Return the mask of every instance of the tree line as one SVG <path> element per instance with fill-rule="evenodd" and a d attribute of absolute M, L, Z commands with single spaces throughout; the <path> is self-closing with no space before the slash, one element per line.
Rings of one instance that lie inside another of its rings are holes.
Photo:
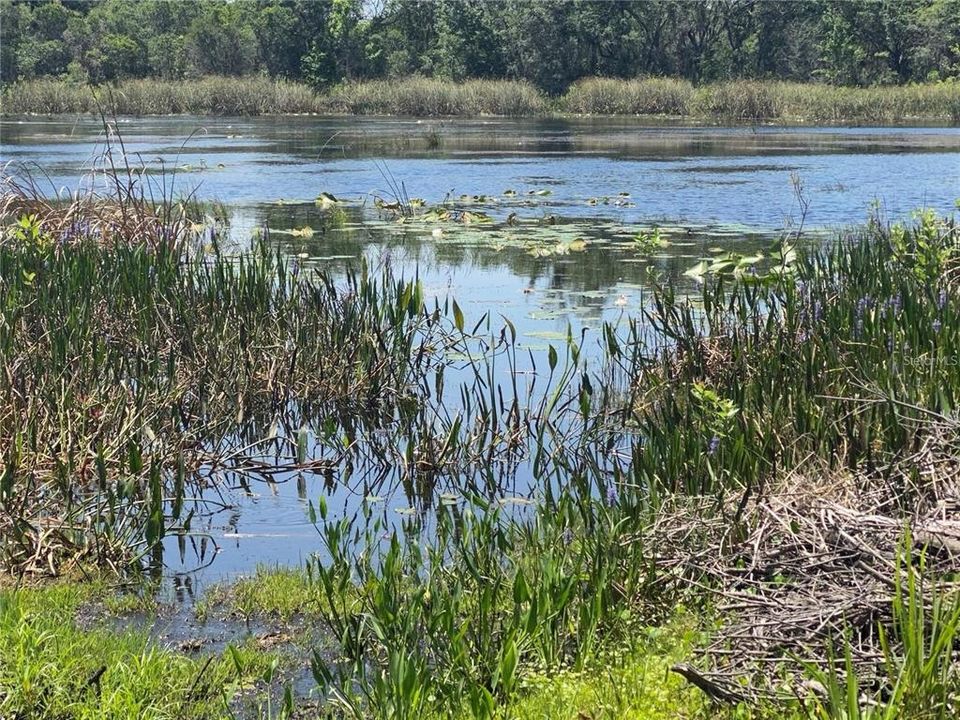
<path fill-rule="evenodd" d="M 172 2 L 167 0 L 0 0 L 0 78 L 4 83 L 47 76 L 97 83 L 144 77 L 178 79 L 214 75 L 265 75 L 303 81 L 319 89 L 346 80 L 422 75 L 445 78 L 507 78 L 528 80 L 547 93 L 560 93 L 580 77 L 674 76 L 698 83 L 743 78 L 771 78 L 850 85 L 897 84 L 960 78 L 960 0 L 648 0 L 644 2 L 581 0 L 217 0 Z"/>

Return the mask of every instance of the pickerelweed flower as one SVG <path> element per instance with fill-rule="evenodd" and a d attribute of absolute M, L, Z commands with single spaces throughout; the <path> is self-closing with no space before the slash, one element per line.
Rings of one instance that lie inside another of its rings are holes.
<path fill-rule="evenodd" d="M 935 333 L 939 333 L 941 331 L 942 327 L 942 323 L 939 319 L 935 319 L 932 324 L 932 328 Z"/>
<path fill-rule="evenodd" d="M 612 484 L 607 487 L 606 494 L 606 504 L 611 507 L 617 503 L 618 499 L 618 494 L 615 486 Z"/>
<path fill-rule="evenodd" d="M 717 436 L 713 436 L 709 442 L 707 450 L 707 455 L 714 455 L 719 448 L 720 444 L 720 438 Z"/>
<path fill-rule="evenodd" d="M 937 304 L 939 309 L 942 310 L 944 309 L 947 303 L 948 299 L 948 295 L 946 289 L 941 289 L 939 293 L 938 298 Z"/>
<path fill-rule="evenodd" d="M 818 322 L 822 319 L 823 309 L 822 303 L 818 300 L 813 303 L 813 321 Z"/>
<path fill-rule="evenodd" d="M 887 301 L 886 306 L 894 315 L 898 314 L 902 307 L 902 297 L 900 293 L 893 296 Z"/>

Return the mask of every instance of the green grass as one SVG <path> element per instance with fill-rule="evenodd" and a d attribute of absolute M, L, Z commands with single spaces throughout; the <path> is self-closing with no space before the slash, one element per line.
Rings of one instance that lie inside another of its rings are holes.
<path fill-rule="evenodd" d="M 574 83 L 560 101 L 560 107 L 566 112 L 580 114 L 611 115 L 654 115 L 683 116 L 689 114 L 689 106 L 695 90 L 691 82 L 669 78 L 657 78 L 626 80 L 607 78 L 590 78 Z"/>
<path fill-rule="evenodd" d="M 195 607 L 197 618 L 204 619 L 218 615 L 233 615 L 245 618 L 262 617 L 274 617 L 286 622 L 299 615 L 315 621 L 321 609 L 318 589 L 311 583 L 305 570 L 301 568 L 269 567 L 261 565 L 253 575 L 215 586 L 207 591 Z"/>
<path fill-rule="evenodd" d="M 228 705 L 242 685 L 250 689 L 257 685 L 256 678 L 270 670 L 272 657 L 244 646 L 209 661 L 206 657 L 189 657 L 157 646 L 144 631 L 122 630 L 106 626 L 80 627 L 74 619 L 83 606 L 98 597 L 94 586 L 60 584 L 40 588 L 2 589 L 0 597 L 0 717 L 29 719 L 66 718 L 98 720 L 140 718 L 152 720 L 231 717 Z M 238 676 L 233 651 L 248 675 Z"/>
<path fill-rule="evenodd" d="M 303 84 L 260 77 L 239 78 L 227 77 L 209 77 L 188 81 L 170 81 L 154 79 L 128 80 L 116 86 L 105 86 L 93 92 L 90 87 L 46 79 L 17 83 L 3 89 L 3 113 L 11 114 L 97 113 L 99 104 L 109 112 L 124 115 L 152 115 L 185 114 L 243 116 L 271 114 L 299 114 L 319 112 L 322 108 L 315 93 Z"/>
<path fill-rule="evenodd" d="M 670 493 L 711 494 L 775 482 L 779 475 L 816 458 L 825 468 L 882 469 L 925 438 L 931 420 L 941 420 L 945 439 L 953 436 L 952 414 L 960 401 L 960 370 L 954 360 L 959 355 L 956 314 L 960 306 L 952 272 L 960 256 L 960 234 L 954 224 L 926 212 L 913 228 L 873 226 L 828 248 L 801 254 L 786 246 L 771 262 L 782 275 L 752 274 L 748 267 L 770 259 L 722 257 L 703 262 L 691 272 L 705 280 L 695 306 L 668 287 L 660 288 L 646 322 L 657 328 L 657 336 L 643 335 L 645 323 L 636 323 L 626 344 L 636 354 L 625 360 L 634 395 L 631 422 L 647 441 L 632 467 L 634 484 Z M 777 258 L 797 258 L 781 267 Z"/>
<path fill-rule="evenodd" d="M 696 86 L 685 80 L 669 78 L 586 78 L 575 82 L 562 97 L 548 98 L 527 82 L 504 80 L 469 80 L 461 82 L 419 77 L 344 83 L 318 94 L 306 85 L 261 77 L 235 78 L 209 77 L 175 82 L 154 79 L 130 80 L 92 92 L 88 87 L 50 79 L 19 82 L 3 89 L 3 113 L 7 115 L 30 114 L 95 113 L 99 103 L 110 112 L 125 115 L 185 114 L 216 115 L 346 114 L 365 115 L 454 116 L 538 116 L 550 114 L 665 116 L 712 122 L 773 122 L 826 124 L 850 122 L 897 123 L 911 122 L 960 123 L 960 83 L 949 82 L 861 88 L 774 81 L 734 81 Z"/>
<path fill-rule="evenodd" d="M 705 697 L 669 669 L 673 664 L 687 660 L 699 638 L 695 626 L 689 619 L 680 616 L 657 628 L 637 628 L 631 638 L 610 651 L 600 652 L 591 665 L 580 671 L 566 670 L 550 674 L 531 674 L 520 679 L 518 698 L 504 710 L 502 715 L 519 720 L 565 720 L 584 717 L 594 720 L 648 720 L 672 718 L 704 718 L 716 716 Z"/>

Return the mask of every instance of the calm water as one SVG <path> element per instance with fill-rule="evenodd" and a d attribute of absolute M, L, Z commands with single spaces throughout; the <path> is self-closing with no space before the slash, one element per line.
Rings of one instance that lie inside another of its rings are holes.
<path fill-rule="evenodd" d="M 455 120 L 275 118 L 219 119 L 178 117 L 120 120 L 119 127 L 130 164 L 147 168 L 146 177 L 157 183 L 163 168 L 168 191 L 221 201 L 228 208 L 232 239 L 244 246 L 255 229 L 264 227 L 303 262 L 343 270 L 365 257 L 374 265 L 419 273 L 431 295 L 457 297 L 470 323 L 489 310 L 515 322 L 525 346 L 537 352 L 567 333 L 565 328 L 596 328 L 602 321 L 619 322 L 642 307 L 651 272 L 684 282 L 682 273 L 701 258 L 722 251 L 755 252 L 801 221 L 814 238 L 826 237 L 863 220 L 874 203 L 892 220 L 923 206 L 949 213 L 960 195 L 960 128 L 735 128 L 652 126 L 629 120 Z M 221 550 L 206 577 L 247 572 L 259 562 L 296 563 L 318 548 L 318 538 L 305 513 L 306 501 L 326 492 L 322 476 L 288 476 L 279 483 L 225 492 L 230 507 L 207 518 L 205 528 Z M 104 136 L 100 124 L 85 118 L 29 119 L 0 121 L 5 172 L 22 175 L 26 166 L 48 194 L 100 185 Z M 399 195 L 489 215 L 491 224 L 402 223 L 375 208 L 376 198 L 391 202 Z M 194 566 L 201 539 L 188 541 L 182 561 L 173 538 L 165 561 L 177 573 Z M 353 487 L 334 490 L 337 512 L 356 512 L 367 490 Z M 670 244 L 652 252 L 639 250 L 633 237 L 657 226 Z M 315 201 L 321 192 L 333 193 L 342 203 L 322 208 Z M 800 179 L 808 209 L 804 218 L 793 184 Z M 387 515 L 401 506 L 387 498 L 380 509 Z"/>

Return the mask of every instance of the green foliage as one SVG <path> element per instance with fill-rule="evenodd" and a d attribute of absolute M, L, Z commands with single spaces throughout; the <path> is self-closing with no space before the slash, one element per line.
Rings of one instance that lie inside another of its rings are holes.
<path fill-rule="evenodd" d="M 256 60 L 256 39 L 252 28 L 245 20 L 244 6 L 240 4 L 202 3 L 200 13 L 192 21 L 185 34 L 185 49 L 190 60 L 192 72 L 198 75 L 244 75 L 254 71 Z"/>
<path fill-rule="evenodd" d="M 591 79 L 578 82 L 561 98 L 549 99 L 526 81 L 470 80 L 459 82 L 421 77 L 341 83 L 318 92 L 303 83 L 265 77 L 208 77 L 191 80 L 126 80 L 94 92 L 88 87 L 43 78 L 11 84 L 3 92 L 3 109 L 12 113 L 98 113 L 98 102 L 110 112 L 135 115 L 181 113 L 223 115 L 250 115 L 300 113 L 325 113 L 474 116 L 479 115 L 534 116 L 556 111 L 584 114 L 666 114 L 701 120 L 745 122 L 767 121 L 825 123 L 852 122 L 897 123 L 906 120 L 929 122 L 960 122 L 960 82 L 876 88 L 842 88 L 823 85 L 770 82 L 755 82 L 693 86 L 683 81 Z M 177 74 L 185 60 L 172 52 L 165 55 L 170 74 Z M 331 67 L 326 59 L 317 72 L 328 73 Z"/>
<path fill-rule="evenodd" d="M 325 543 L 325 559 L 311 562 L 307 572 L 321 599 L 321 614 L 332 637 L 338 638 L 345 662 L 333 663 L 319 653 L 314 657 L 314 674 L 335 704 L 351 717 L 420 717 L 428 707 L 437 716 L 497 717 L 497 707 L 517 701 L 525 676 L 585 669 L 595 661 L 602 639 L 628 637 L 640 591 L 647 587 L 652 575 L 640 544 L 624 542 L 639 517 L 629 517 L 618 508 L 572 492 L 555 499 L 526 520 L 511 519 L 479 499 L 465 507 L 442 507 L 433 537 L 402 541 L 395 532 L 384 542 L 382 522 L 366 510 L 367 527 L 355 527 L 354 521 L 323 519 L 319 527 Z"/>
<path fill-rule="evenodd" d="M 943 273 L 947 263 L 955 253 L 957 249 L 953 243 L 944 243 L 944 234 L 949 234 L 950 228 L 931 210 L 918 212 L 918 226 L 911 231 L 898 223 L 890 229 L 890 241 L 897 259 L 904 267 L 909 269 L 920 283 L 936 283 Z"/>
<path fill-rule="evenodd" d="M 661 235 L 660 229 L 656 227 L 649 231 L 640 231 L 634 238 L 634 242 L 638 251 L 644 254 L 650 254 L 663 248 L 668 243 Z"/>
<path fill-rule="evenodd" d="M 228 685 L 228 665 L 220 659 L 208 672 L 207 682 L 193 686 L 202 666 L 200 661 L 162 650 L 150 643 L 144 632 L 114 630 L 107 627 L 80 630 L 72 619 L 90 591 L 75 586 L 65 585 L 39 590 L 0 590 L 0 717 L 51 718 L 57 717 L 117 719 L 136 717 L 149 719 L 202 718 L 220 714 L 222 703 L 220 687 Z"/>
<path fill-rule="evenodd" d="M 458 80 L 473 78 L 526 80 L 548 95 L 559 95 L 582 77 L 675 77 L 699 84 L 742 79 L 826 80 L 842 86 L 948 80 L 960 76 L 960 10 L 954 0 L 914 0 L 882 3 L 869 0 L 826 0 L 802 3 L 778 0 L 757 3 L 684 1 L 635 3 L 592 0 L 545 3 L 510 0 L 494 4 L 473 0 L 393 0 L 367 5 L 358 0 L 265 0 L 253 4 L 214 0 L 201 3 L 172 3 L 158 0 L 61 3 L 57 0 L 23 4 L 5 0 L 0 5 L 4 82 L 72 73 L 99 83 L 125 77 L 183 78 L 212 74 L 240 75 L 263 73 L 324 88 L 345 80 L 385 78 L 415 74 Z"/>

